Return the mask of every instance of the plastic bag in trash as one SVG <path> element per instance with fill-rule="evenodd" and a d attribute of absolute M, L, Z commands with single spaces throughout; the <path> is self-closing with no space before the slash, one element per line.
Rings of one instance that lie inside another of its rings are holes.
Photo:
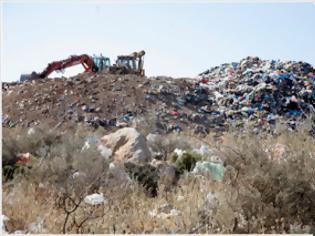
<path fill-rule="evenodd" d="M 191 172 L 196 173 L 203 173 L 207 172 L 211 173 L 213 181 L 214 180 L 220 181 L 223 179 L 225 170 L 224 166 L 220 163 L 216 163 L 207 161 L 203 161 L 201 162 L 197 162 L 195 167 L 193 171 Z"/>

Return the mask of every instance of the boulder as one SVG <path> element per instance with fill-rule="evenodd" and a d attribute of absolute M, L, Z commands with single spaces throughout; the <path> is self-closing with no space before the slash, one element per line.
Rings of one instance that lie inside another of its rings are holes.
<path fill-rule="evenodd" d="M 112 151 L 112 156 L 115 161 L 122 162 L 145 163 L 150 162 L 152 158 L 151 154 L 147 146 L 146 140 L 144 136 L 139 133 L 136 129 L 132 128 L 123 128 L 111 134 L 105 136 L 101 138 L 101 143 Z"/>

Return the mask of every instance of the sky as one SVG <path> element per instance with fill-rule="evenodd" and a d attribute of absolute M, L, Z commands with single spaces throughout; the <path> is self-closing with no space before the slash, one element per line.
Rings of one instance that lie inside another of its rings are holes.
<path fill-rule="evenodd" d="M 146 54 L 144 60 L 146 75 L 151 76 L 163 75 L 177 77 L 192 77 L 214 66 L 240 60 L 248 56 L 258 56 L 263 59 L 275 59 L 301 61 L 305 61 L 315 66 L 315 4 L 311 3 L 174 3 L 149 3 L 139 2 L 127 3 L 75 1 L 68 3 L 60 1 L 54 2 L 41 2 L 28 3 L 7 1 L 2 4 L 2 72 L 1 81 L 17 81 L 22 73 L 41 72 L 51 61 L 64 59 L 71 55 L 86 53 L 90 55 L 101 53 L 110 58 L 112 63 L 116 60 L 117 55 L 130 53 L 134 51 L 145 50 Z M 75 67 L 67 69 L 64 75 L 69 76 L 84 71 L 80 65 Z M 54 73 L 50 77 L 60 76 L 60 74 Z"/>

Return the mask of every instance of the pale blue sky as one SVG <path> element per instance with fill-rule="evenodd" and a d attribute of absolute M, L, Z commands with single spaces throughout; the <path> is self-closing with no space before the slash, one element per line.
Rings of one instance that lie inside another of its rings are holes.
<path fill-rule="evenodd" d="M 216 3 L 146 3 L 90 3 L 86 2 L 66 3 L 12 3 L 8 2 L 3 4 L 3 59 L 3 74 L 2 81 L 13 81 L 18 80 L 21 73 L 40 72 L 51 61 L 65 58 L 72 54 L 92 53 L 101 53 L 111 58 L 112 64 L 118 54 L 128 54 L 135 51 L 144 49 L 147 53 L 145 57 L 145 67 L 147 75 L 166 75 L 178 77 L 185 76 L 195 76 L 199 73 L 211 67 L 227 62 L 237 61 L 249 55 L 258 56 L 264 59 L 303 60 L 315 65 L 315 5 L 311 3 L 255 3 L 249 4 L 241 3 L 237 4 L 229 3 L 220 4 Z M 68 76 L 82 69 L 74 68 L 66 71 Z"/>

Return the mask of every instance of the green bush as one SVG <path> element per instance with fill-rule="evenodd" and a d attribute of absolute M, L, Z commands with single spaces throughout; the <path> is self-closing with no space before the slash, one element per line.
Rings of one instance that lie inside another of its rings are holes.
<path fill-rule="evenodd" d="M 174 151 L 170 156 L 170 161 L 175 164 L 177 171 L 182 174 L 186 171 L 192 171 L 195 166 L 197 161 L 201 160 L 201 155 L 194 151 L 188 150 L 189 151 L 184 151 L 184 153 L 179 157 Z"/>

